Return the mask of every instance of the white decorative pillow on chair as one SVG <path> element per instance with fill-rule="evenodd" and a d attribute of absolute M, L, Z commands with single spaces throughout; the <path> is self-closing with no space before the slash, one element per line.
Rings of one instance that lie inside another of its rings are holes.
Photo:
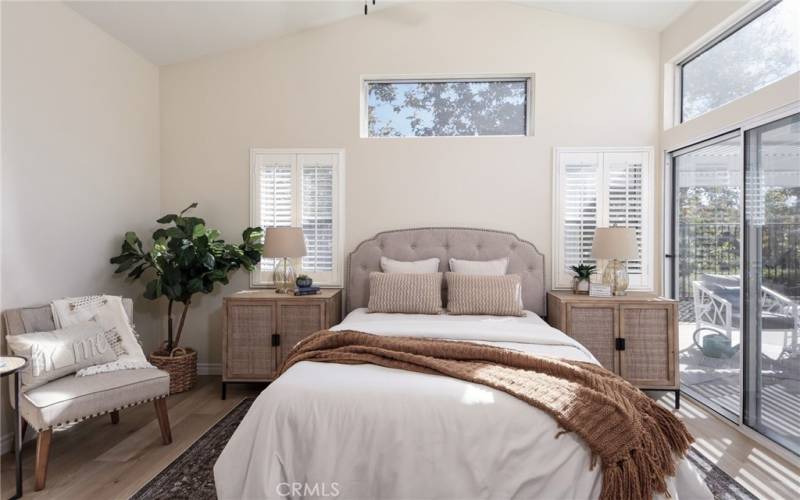
<path fill-rule="evenodd" d="M 21 373 L 22 384 L 26 389 L 30 389 L 78 371 L 83 368 L 115 361 L 118 357 L 108 342 L 103 328 L 95 321 L 87 321 L 64 328 L 48 332 L 39 332 L 5 336 L 10 349 L 16 355 L 26 357 L 29 361 L 28 365 Z"/>
<path fill-rule="evenodd" d="M 100 373 L 129 369 L 144 369 L 153 367 L 148 361 L 137 339 L 130 321 L 124 308 L 121 297 L 115 296 L 102 295 L 53 300 L 51 304 L 54 318 L 59 326 L 67 326 L 91 319 L 95 320 L 103 329 L 116 352 L 122 352 L 115 361 L 101 365 L 88 367 L 78 371 L 77 376 L 94 375 Z"/>
<path fill-rule="evenodd" d="M 508 266 L 509 259 L 506 257 L 498 259 L 485 261 L 478 261 L 464 260 L 452 258 L 449 261 L 450 271 L 456 273 L 474 275 L 478 275 L 501 276 L 506 274 Z"/>
<path fill-rule="evenodd" d="M 413 274 L 438 273 L 440 258 L 433 258 L 415 261 L 401 261 L 392 259 L 385 257 L 381 257 L 380 262 L 381 268 L 384 273 L 398 273 Z"/>

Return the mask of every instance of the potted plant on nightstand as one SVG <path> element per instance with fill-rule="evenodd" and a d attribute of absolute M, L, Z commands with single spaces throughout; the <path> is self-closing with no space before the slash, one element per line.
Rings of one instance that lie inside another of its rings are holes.
<path fill-rule="evenodd" d="M 196 207 L 198 203 L 193 203 L 178 214 L 169 214 L 157 220 L 158 224 L 169 225 L 154 231 L 150 250 L 144 251 L 141 239 L 133 232 L 126 232 L 120 255 L 112 258 L 110 262 L 118 266 L 114 273 L 128 272 L 128 278 L 135 280 L 141 277 L 149 270 L 144 297 L 154 301 L 164 295 L 168 300 L 167 337 L 160 350 L 150 354 L 151 364 L 170 373 L 170 393 L 182 392 L 191 388 L 197 380 L 197 353 L 194 349 L 179 347 L 188 310 L 195 293 L 211 293 L 216 283 L 228 284 L 228 274 L 242 267 L 251 271 L 261 258 L 263 229 L 250 227 L 244 230 L 242 243 L 238 245 L 229 244 L 219 238 L 220 231 L 207 228 L 203 219 L 185 216 L 186 212 Z M 176 329 L 173 307 L 176 301 L 184 305 Z"/>
<path fill-rule="evenodd" d="M 589 292 L 591 276 L 596 272 L 596 265 L 591 265 L 582 264 L 570 266 L 570 270 L 576 275 L 573 278 L 573 285 L 572 289 L 574 294 L 588 294 Z"/>

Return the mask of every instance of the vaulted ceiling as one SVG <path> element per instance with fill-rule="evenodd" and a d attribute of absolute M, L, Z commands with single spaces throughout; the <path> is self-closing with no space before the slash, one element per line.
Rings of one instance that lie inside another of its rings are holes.
<path fill-rule="evenodd" d="M 355 0 L 309 1 L 234 1 L 68 1 L 70 7 L 156 64 L 163 65 L 181 62 L 246 46 L 265 40 L 363 14 L 364 2 Z M 601 0 L 584 0 L 580 1 L 516 1 L 517 4 L 559 12 L 565 14 L 659 31 L 687 10 L 693 1 L 673 0 L 607 1 Z M 371 13 L 390 8 L 402 2 L 378 0 L 376 6 L 370 6 Z"/>

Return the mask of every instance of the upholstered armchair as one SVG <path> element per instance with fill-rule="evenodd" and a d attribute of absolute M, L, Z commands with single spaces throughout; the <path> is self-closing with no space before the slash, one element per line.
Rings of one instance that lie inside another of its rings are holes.
<path fill-rule="evenodd" d="M 28 425 L 38 432 L 36 450 L 35 487 L 37 491 L 45 487 L 50 446 L 53 430 L 58 427 L 109 413 L 113 425 L 119 423 L 119 410 L 153 401 L 160 427 L 163 445 L 170 444 L 172 440 L 165 397 L 169 396 L 169 374 L 154 368 L 115 371 L 77 378 L 74 373 L 26 391 L 24 387 L 19 400 L 20 412 L 24 421 L 22 434 L 23 438 Z M 24 333 L 55 330 L 55 326 L 50 305 L 8 310 L 3 315 L 6 336 Z M 122 299 L 127 317 L 132 318 L 132 299 Z M 15 401 L 12 393 L 11 402 Z"/>

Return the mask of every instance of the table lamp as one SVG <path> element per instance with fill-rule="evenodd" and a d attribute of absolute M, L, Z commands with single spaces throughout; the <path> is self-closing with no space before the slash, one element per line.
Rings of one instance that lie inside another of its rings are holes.
<path fill-rule="evenodd" d="M 302 257 L 307 254 L 303 232 L 301 228 L 289 227 L 267 227 L 265 234 L 265 242 L 262 255 L 267 258 L 280 259 L 275 262 L 273 273 L 273 279 L 276 293 L 287 293 L 294 288 L 295 274 L 290 259 Z"/>
<path fill-rule="evenodd" d="M 636 230 L 633 228 L 613 226 L 615 227 L 601 227 L 596 229 L 592 247 L 592 256 L 597 259 L 604 259 L 608 260 L 602 276 L 603 284 L 610 285 L 613 295 L 620 296 L 625 295 L 629 284 L 629 279 L 625 261 L 639 258 L 638 244 L 636 236 Z"/>

